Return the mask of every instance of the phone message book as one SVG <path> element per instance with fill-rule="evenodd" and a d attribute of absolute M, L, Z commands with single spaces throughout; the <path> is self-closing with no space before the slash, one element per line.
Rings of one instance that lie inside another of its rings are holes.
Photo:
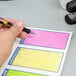
<path fill-rule="evenodd" d="M 61 76 L 61 74 L 63 67 L 65 61 L 69 46 L 71 39 L 72 33 L 70 32 L 62 31 L 50 30 L 35 28 L 29 28 L 36 34 L 29 34 L 26 39 L 17 39 L 14 44 L 11 55 L 9 57 L 2 67 L 1 66 L 0 72 L 0 76 Z"/>

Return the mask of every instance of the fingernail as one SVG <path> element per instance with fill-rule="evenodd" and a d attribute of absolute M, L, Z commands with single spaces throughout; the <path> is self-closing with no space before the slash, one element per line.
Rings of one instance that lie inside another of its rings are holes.
<path fill-rule="evenodd" d="M 22 25 L 21 21 L 19 24 L 18 22 L 18 26 L 22 26 Z"/>

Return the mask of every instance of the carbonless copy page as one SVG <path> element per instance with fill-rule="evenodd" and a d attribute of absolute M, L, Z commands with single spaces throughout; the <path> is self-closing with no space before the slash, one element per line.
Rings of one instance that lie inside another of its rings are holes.
<path fill-rule="evenodd" d="M 43 75 L 32 73 L 20 71 L 15 70 L 5 69 L 5 70 L 2 76 L 6 76 L 4 75 L 9 76 L 46 76 L 44 75 Z"/>
<path fill-rule="evenodd" d="M 17 53 L 16 58 L 14 53 L 11 59 L 9 62 L 10 65 L 13 65 L 27 67 L 34 68 L 43 70 L 50 71 L 58 72 L 60 65 L 63 54 L 64 53 L 50 52 L 38 50 L 29 49 L 23 48 L 17 48 L 16 51 Z M 13 58 L 13 61 L 11 61 L 12 60 Z"/>
<path fill-rule="evenodd" d="M 31 30 L 36 33 L 34 34 L 27 35 L 29 36 L 24 40 L 23 44 L 28 45 L 38 46 L 45 47 L 53 48 L 60 49 L 65 49 L 66 47 L 69 36 L 69 33 L 60 32 L 50 31 L 34 30 Z"/>

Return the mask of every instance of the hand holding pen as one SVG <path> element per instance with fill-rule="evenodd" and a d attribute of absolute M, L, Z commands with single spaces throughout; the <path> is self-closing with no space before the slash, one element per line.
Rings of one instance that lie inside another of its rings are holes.
<path fill-rule="evenodd" d="M 13 26 L 14 24 L 11 22 L 1 17 L 0 18 L 0 24 L 7 25 L 9 27 Z M 36 34 L 34 32 L 29 29 L 24 27 L 22 31 L 26 32 L 28 34 Z"/>
<path fill-rule="evenodd" d="M 14 26 L 10 27 L 8 25 L 4 25 L 7 23 L 6 21 L 3 23 L 6 23 L 4 24 L 0 23 L 0 66 L 3 64 L 10 54 L 12 50 L 12 47 L 16 37 L 24 38 L 28 37 L 27 36 L 26 32 L 22 31 L 24 27 L 24 23 L 20 21 L 15 20 L 6 18 L 3 18 L 6 20 L 14 24 L 12 25 Z"/>
<path fill-rule="evenodd" d="M 0 18 L 0 25 L 1 29 L 4 29 L 2 30 L 8 29 L 9 30 L 13 28 L 17 30 L 18 30 L 19 33 L 20 30 L 23 30 L 24 26 L 24 23 L 21 21 L 16 20 L 7 18 Z M 27 34 L 27 33 L 23 31 L 20 32 L 21 33 L 17 36 L 21 38 L 26 38 Z M 16 34 L 17 35 L 15 30 L 10 30 L 12 31 L 14 32 L 14 36 Z M 15 28 L 18 26 L 20 26 L 20 28 L 18 29 Z M 12 27 L 11 28 L 11 26 L 12 26 Z"/>

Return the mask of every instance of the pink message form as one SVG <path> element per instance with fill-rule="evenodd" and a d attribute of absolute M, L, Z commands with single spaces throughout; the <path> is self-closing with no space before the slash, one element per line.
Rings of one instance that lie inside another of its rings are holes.
<path fill-rule="evenodd" d="M 52 48 L 65 49 L 66 47 L 69 36 L 69 33 L 56 32 L 50 31 L 34 30 L 31 30 L 37 34 L 32 34 L 28 35 L 28 37 L 24 40 L 23 44 L 28 45 L 38 46 L 45 47 Z"/>

